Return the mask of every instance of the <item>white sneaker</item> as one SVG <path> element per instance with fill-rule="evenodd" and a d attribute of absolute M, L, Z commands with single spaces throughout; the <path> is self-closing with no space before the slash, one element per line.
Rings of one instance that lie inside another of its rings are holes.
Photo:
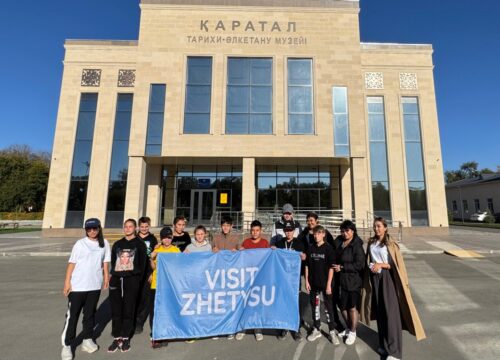
<path fill-rule="evenodd" d="M 255 337 L 256 341 L 262 341 L 264 338 L 262 332 L 258 331 L 255 332 Z"/>
<path fill-rule="evenodd" d="M 337 346 L 340 345 L 340 341 L 336 330 L 331 330 L 329 334 L 330 334 L 330 338 L 333 344 L 333 345 Z"/>
<path fill-rule="evenodd" d="M 401 360 L 397 358 L 390 355 L 385 359 L 388 360 Z"/>
<path fill-rule="evenodd" d="M 349 332 L 345 341 L 345 344 L 348 345 L 353 345 L 356 339 L 356 332 Z"/>
<path fill-rule="evenodd" d="M 62 348 L 61 355 L 61 359 L 64 360 L 71 360 L 73 359 L 73 355 L 71 350 L 71 346 L 63 346 Z"/>
<path fill-rule="evenodd" d="M 231 340 L 235 339 L 235 335 L 233 334 L 231 334 L 227 336 L 228 341 L 229 340 Z"/>
<path fill-rule="evenodd" d="M 344 329 L 342 332 L 338 333 L 338 335 L 340 338 L 344 338 L 344 337 L 348 336 L 349 332 L 349 330 L 348 329 Z"/>
<path fill-rule="evenodd" d="M 82 351 L 84 351 L 88 353 L 92 353 L 96 352 L 99 348 L 97 344 L 91 339 L 84 339 L 82 343 Z"/>
<path fill-rule="evenodd" d="M 321 331 L 315 328 L 314 328 L 312 332 L 307 336 L 307 340 L 311 342 L 314 341 L 322 336 Z"/>
<path fill-rule="evenodd" d="M 245 333 L 241 332 L 239 334 L 238 332 L 235 336 L 235 339 L 239 341 L 240 340 L 242 340 L 245 335 Z"/>

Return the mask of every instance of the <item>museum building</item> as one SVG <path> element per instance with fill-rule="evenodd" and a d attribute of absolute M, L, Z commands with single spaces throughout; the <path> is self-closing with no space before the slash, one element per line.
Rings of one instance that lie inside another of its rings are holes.
<path fill-rule="evenodd" d="M 358 0 L 142 0 L 139 40 L 66 40 L 64 67 L 43 227 L 47 234 L 70 228 L 81 228 L 86 217 L 99 217 L 107 228 L 120 228 L 124 219 L 150 216 L 154 227 L 171 223 L 174 216 L 185 215 L 192 224 L 209 223 L 223 212 L 248 219 L 275 212 L 290 202 L 297 212 L 317 211 L 321 214 L 341 213 L 367 227 L 375 214 L 407 227 L 448 227 L 433 70 L 432 45 L 422 44 L 360 43 Z"/>

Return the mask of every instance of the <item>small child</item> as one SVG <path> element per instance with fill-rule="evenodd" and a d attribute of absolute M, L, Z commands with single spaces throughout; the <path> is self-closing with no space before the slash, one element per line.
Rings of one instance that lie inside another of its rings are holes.
<path fill-rule="evenodd" d="M 184 253 L 205 252 L 210 252 L 212 251 L 212 247 L 208 240 L 206 240 L 206 237 L 207 231 L 204 225 L 198 225 L 195 229 L 194 234 L 195 232 L 195 241 L 188 245 L 184 251 Z"/>
<path fill-rule="evenodd" d="M 151 254 L 151 259 L 150 261 L 153 271 L 149 279 L 151 284 L 150 305 L 150 318 L 149 316 L 151 330 L 153 329 L 154 309 L 154 305 L 156 292 L 157 282 L 157 257 L 159 253 L 180 253 L 180 249 L 174 245 L 172 245 L 173 233 L 172 229 L 169 227 L 164 227 L 160 232 L 160 244 L 156 246 L 154 250 Z M 157 349 L 168 344 L 167 342 L 164 342 L 152 340 L 152 348 Z"/>
<path fill-rule="evenodd" d="M 333 248 L 325 240 L 326 231 L 323 226 L 318 225 L 313 228 L 313 233 L 315 241 L 307 250 L 305 272 L 306 289 L 310 296 L 312 315 L 314 326 L 313 330 L 307 337 L 307 341 L 314 341 L 321 337 L 320 324 L 320 296 L 322 293 L 331 342 L 336 346 L 340 344 L 337 331 L 335 330 L 336 326 L 335 321 L 332 317 L 333 313 L 333 305 L 332 284 L 334 271 L 333 267 L 335 260 L 335 253 Z"/>
<path fill-rule="evenodd" d="M 65 325 L 62 335 L 62 345 L 61 360 L 72 360 L 73 356 L 71 346 L 75 338 L 79 315 L 83 308 L 83 335 L 82 350 L 89 353 L 97 351 L 98 347 L 93 340 L 96 308 L 100 295 L 101 289 L 107 289 L 109 284 L 109 266 L 111 258 L 110 247 L 108 241 L 104 239 L 100 221 L 94 217 L 85 221 L 85 226 L 86 237 L 79 239 L 73 247 L 67 267 L 63 292 L 64 296 L 68 297 L 68 308 Z"/>

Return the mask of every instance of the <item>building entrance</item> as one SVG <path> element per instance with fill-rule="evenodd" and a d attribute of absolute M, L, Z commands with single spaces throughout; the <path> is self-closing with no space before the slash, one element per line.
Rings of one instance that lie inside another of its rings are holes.
<path fill-rule="evenodd" d="M 192 224 L 203 224 L 205 225 L 210 224 L 210 221 L 216 210 L 217 190 L 205 190 L 195 189 L 191 190 L 190 213 L 189 219 Z"/>

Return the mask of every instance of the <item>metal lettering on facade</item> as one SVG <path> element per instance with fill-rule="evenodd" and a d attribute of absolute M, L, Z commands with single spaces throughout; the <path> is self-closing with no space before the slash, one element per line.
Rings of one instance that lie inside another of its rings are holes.
<path fill-rule="evenodd" d="M 205 33 L 214 32 L 219 34 L 213 35 L 206 34 L 200 35 L 188 35 L 186 38 L 188 43 L 197 44 L 237 44 L 260 45 L 279 45 L 296 46 L 307 45 L 307 38 L 303 36 L 294 36 L 292 33 L 297 33 L 297 24 L 294 22 L 262 21 L 247 21 L 233 20 L 229 21 L 219 20 L 215 21 L 207 20 L 201 20 L 199 30 Z M 248 33 L 267 32 L 274 36 L 243 35 L 237 34 L 233 34 L 229 35 L 228 32 L 243 32 Z M 287 36 L 284 34 L 291 33 Z"/>

